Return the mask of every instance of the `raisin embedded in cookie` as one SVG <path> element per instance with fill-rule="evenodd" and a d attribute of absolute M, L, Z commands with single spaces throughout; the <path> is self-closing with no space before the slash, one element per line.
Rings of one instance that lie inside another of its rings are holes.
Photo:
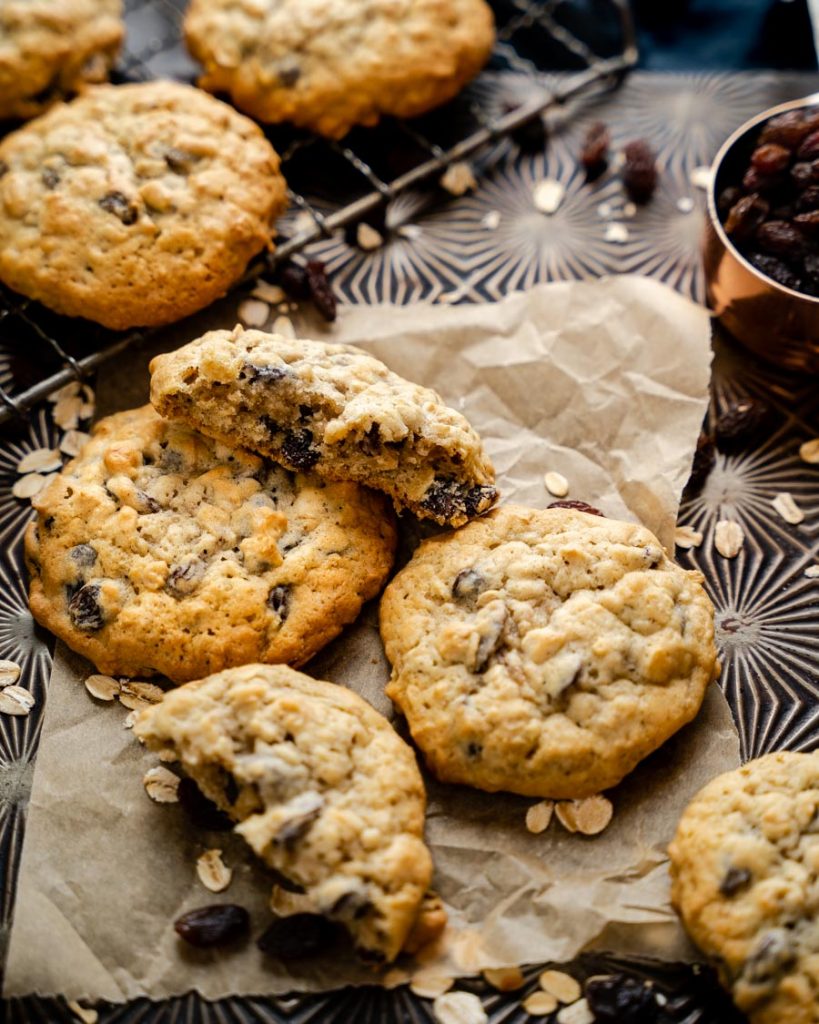
<path fill-rule="evenodd" d="M 463 416 L 445 405 L 435 392 L 402 379 L 369 354 L 355 347 L 292 339 L 238 327 L 231 331 L 214 331 L 172 353 L 156 357 L 151 364 L 151 401 L 164 416 L 181 420 L 211 436 L 255 450 L 291 468 L 312 471 L 328 479 L 354 480 L 389 494 L 396 506 L 444 525 L 460 525 L 489 508 L 497 498 L 493 470 L 478 435 Z"/>
<path fill-rule="evenodd" d="M 121 0 L 0 0 L 0 118 L 29 118 L 35 116 L 57 101 L 81 90 L 86 84 L 105 81 L 119 51 L 124 32 Z"/>
<path fill-rule="evenodd" d="M 249 259 L 270 243 L 273 220 L 286 204 L 286 190 L 277 155 L 256 124 L 213 97 L 183 84 L 162 81 L 145 84 L 95 87 L 71 103 L 62 104 L 0 141 L 0 282 L 60 313 L 84 317 L 115 329 L 169 323 L 201 309 L 225 293 L 242 274 Z"/>
<path fill-rule="evenodd" d="M 696 796 L 683 815 L 670 850 L 673 900 L 692 939 L 717 965 L 723 982 L 753 1024 L 817 1024 L 819 1017 L 819 753 L 778 753 L 766 755 L 712 781 Z"/>
<path fill-rule="evenodd" d="M 236 830 L 269 866 L 307 894 L 318 911 L 346 925 L 361 955 L 377 963 L 394 960 L 416 922 L 432 873 L 431 857 L 423 842 L 425 792 L 413 752 L 367 702 L 344 687 L 313 679 L 283 666 L 250 665 L 214 675 L 176 690 L 138 717 L 133 731 L 151 750 L 172 752 L 203 792 L 238 823 Z"/>
<path fill-rule="evenodd" d="M 273 122 L 288 121 L 338 139 L 354 124 L 373 125 L 382 114 L 413 118 L 453 97 L 486 63 L 495 40 L 491 8 L 482 0 L 260 0 L 251 4 L 228 0 L 192 0 L 185 19 L 185 35 L 190 52 L 206 69 L 198 84 L 212 92 L 229 94 L 237 106 L 259 120 Z"/>
<path fill-rule="evenodd" d="M 289 472 L 253 454 L 212 441 L 179 424 L 167 423 L 150 406 L 113 415 L 97 424 L 92 439 L 32 503 L 39 515 L 26 534 L 26 554 L 31 574 L 30 605 L 35 618 L 106 674 L 132 676 L 162 674 L 179 683 L 228 667 L 258 661 L 302 664 L 357 616 L 364 602 L 378 593 L 391 566 L 395 542 L 393 515 L 384 498 L 350 483 L 331 485 L 317 478 Z"/>
<path fill-rule="evenodd" d="M 490 792 L 504 790 L 531 796 L 578 799 L 614 786 L 643 759 L 695 716 L 717 668 L 712 605 L 701 586 L 701 574 L 684 571 L 667 557 L 656 538 L 641 526 L 563 508 L 543 510 L 504 505 L 455 533 L 427 539 L 389 585 L 381 601 L 381 635 L 393 670 L 387 692 L 406 717 L 411 732 L 433 772 L 443 781 L 465 783 Z"/>

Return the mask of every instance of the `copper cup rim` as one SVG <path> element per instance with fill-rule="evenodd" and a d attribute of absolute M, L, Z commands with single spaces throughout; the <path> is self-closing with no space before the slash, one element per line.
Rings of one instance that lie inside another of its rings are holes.
<path fill-rule="evenodd" d="M 730 135 L 721 146 L 711 165 L 711 176 L 707 191 L 707 206 L 710 223 L 722 243 L 743 266 L 747 271 L 767 286 L 793 298 L 797 298 L 812 305 L 819 305 L 819 297 L 815 297 L 782 285 L 760 271 L 738 250 L 725 231 L 717 210 L 716 184 L 719 171 L 725 159 L 736 144 L 753 128 L 775 116 L 792 110 L 813 106 L 819 107 L 819 91 L 802 98 L 782 103 L 767 109 L 747 120 Z"/>

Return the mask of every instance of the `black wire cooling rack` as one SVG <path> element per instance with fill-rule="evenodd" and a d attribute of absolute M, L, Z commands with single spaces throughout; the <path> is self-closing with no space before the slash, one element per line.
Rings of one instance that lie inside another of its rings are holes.
<path fill-rule="evenodd" d="M 339 143 L 282 127 L 271 128 L 267 133 L 282 158 L 282 168 L 290 187 L 291 209 L 305 211 L 306 217 L 292 219 L 292 234 L 280 238 L 275 254 L 249 268 L 245 280 L 299 254 L 308 244 L 357 222 L 382 218 L 388 203 L 411 188 L 424 188 L 428 204 L 441 200 L 435 183 L 451 164 L 472 158 L 476 174 L 485 169 L 522 128 L 568 101 L 613 85 L 636 63 L 637 50 L 628 0 L 496 0 L 497 44 L 485 75 L 502 70 L 515 72 L 534 87 L 520 90 L 522 101 L 491 112 L 480 104 L 480 80 L 447 106 L 409 123 L 388 118 L 375 129 L 354 129 Z M 74 379 L 87 378 L 98 366 L 157 329 L 114 333 L 89 322 L 61 317 L 0 286 L 0 354 L 6 354 L 7 371 L 0 373 L 0 424 L 22 416 L 52 391 Z M 197 69 L 185 52 L 180 33 L 185 0 L 126 0 L 126 45 L 113 80 L 123 82 L 169 77 L 193 82 Z M 335 207 L 326 215 L 319 208 L 323 197 Z"/>

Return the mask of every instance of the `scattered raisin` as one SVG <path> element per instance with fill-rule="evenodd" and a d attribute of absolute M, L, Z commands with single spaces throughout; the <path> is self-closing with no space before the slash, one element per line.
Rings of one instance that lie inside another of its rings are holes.
<path fill-rule="evenodd" d="M 123 224 L 127 226 L 133 225 L 136 221 L 138 217 L 138 210 L 134 204 L 121 192 L 117 191 L 113 191 L 108 193 L 99 200 L 98 205 L 107 212 L 111 213 L 118 217 Z"/>
<path fill-rule="evenodd" d="M 319 915 L 302 913 L 275 919 L 257 941 L 257 946 L 264 954 L 277 957 L 284 960 L 293 960 L 315 955 L 324 951 L 334 943 L 340 934 L 339 926 Z"/>
<path fill-rule="evenodd" d="M 653 989 L 638 979 L 621 974 L 615 974 L 607 977 L 592 978 L 586 983 L 585 994 L 590 1010 L 595 1014 L 595 1020 L 603 1024 L 656 1024 L 658 1008 Z"/>
<path fill-rule="evenodd" d="M 756 230 L 763 222 L 769 211 L 769 203 L 756 193 L 741 198 L 731 209 L 728 214 L 724 225 L 726 233 L 735 240 L 741 240 L 751 237 Z"/>
<path fill-rule="evenodd" d="M 98 584 L 87 584 L 75 592 L 68 605 L 68 613 L 74 627 L 84 632 L 94 632 L 102 628 L 105 622 L 103 611 L 99 602 L 100 594 L 100 588 Z"/>
<path fill-rule="evenodd" d="M 304 470 L 312 468 L 319 461 L 321 452 L 313 446 L 313 433 L 307 429 L 302 430 L 287 430 L 281 449 L 281 453 L 284 459 L 295 468 Z"/>
<path fill-rule="evenodd" d="M 658 179 L 658 173 L 656 163 L 656 155 L 645 140 L 634 140 L 626 145 L 624 150 L 625 160 L 622 173 L 623 183 L 631 199 L 636 203 L 644 203 L 648 201 L 655 191 Z"/>
<path fill-rule="evenodd" d="M 304 268 L 297 264 L 290 262 L 282 267 L 278 275 L 281 286 L 291 297 L 304 300 L 311 298 L 311 291 L 306 272 Z"/>
<path fill-rule="evenodd" d="M 791 151 L 777 143 L 768 143 L 760 146 L 754 151 L 751 157 L 751 163 L 760 173 L 768 175 L 778 174 L 788 168 L 791 158 Z"/>
<path fill-rule="evenodd" d="M 198 908 L 181 915 L 173 924 L 178 935 L 188 943 L 198 948 L 206 948 L 223 945 L 236 941 L 248 932 L 250 925 L 250 918 L 246 909 L 234 904 L 216 904 Z"/>
<path fill-rule="evenodd" d="M 564 500 L 558 500 L 551 503 L 547 506 L 548 509 L 559 508 L 571 509 L 589 514 L 605 517 L 603 513 L 595 507 L 581 500 L 569 499 Z"/>
<path fill-rule="evenodd" d="M 786 263 L 774 256 L 762 253 L 748 253 L 748 261 L 761 272 L 775 282 L 790 289 L 799 291 L 801 285 L 801 278 L 789 268 Z"/>
<path fill-rule="evenodd" d="M 268 597 L 267 604 L 279 617 L 281 624 L 287 619 L 290 608 L 290 601 L 291 589 L 290 585 L 284 584 L 278 584 L 272 588 Z"/>
<path fill-rule="evenodd" d="M 580 157 L 581 162 L 586 170 L 588 179 L 593 180 L 600 176 L 605 170 L 607 166 L 608 151 L 610 144 L 610 133 L 606 125 L 602 121 L 597 121 L 590 126 L 586 133 Z"/>
<path fill-rule="evenodd" d="M 696 493 L 701 489 L 708 477 L 715 463 L 716 453 L 714 439 L 706 433 L 700 433 L 693 458 L 692 466 L 687 488 Z"/>
<path fill-rule="evenodd" d="M 731 867 L 726 873 L 719 887 L 720 893 L 725 896 L 730 897 L 747 887 L 752 878 L 751 872 L 746 869 L 742 868 Z"/>
<path fill-rule="evenodd" d="M 542 114 L 532 118 L 517 128 L 513 129 L 510 133 L 511 140 L 525 153 L 532 153 L 544 150 L 548 143 L 548 128 Z"/>
<path fill-rule="evenodd" d="M 336 302 L 326 272 L 324 263 L 317 260 L 310 260 L 306 265 L 306 274 L 311 297 L 318 311 L 326 321 L 331 322 L 335 320 L 337 315 Z"/>
<path fill-rule="evenodd" d="M 188 777 L 182 777 L 177 791 L 180 805 L 194 826 L 209 831 L 230 831 L 234 827 L 231 819 L 203 794 L 194 780 Z"/>
<path fill-rule="evenodd" d="M 760 431 L 768 421 L 771 413 L 770 406 L 761 400 L 752 398 L 745 398 L 730 405 L 718 416 L 715 426 L 715 430 L 718 446 L 723 450 L 729 450 L 734 446 L 747 441 Z"/>
<path fill-rule="evenodd" d="M 764 252 L 788 258 L 796 258 L 803 254 L 805 247 L 805 237 L 799 229 L 786 221 L 776 220 L 769 220 L 759 226 L 755 234 L 755 244 Z"/>

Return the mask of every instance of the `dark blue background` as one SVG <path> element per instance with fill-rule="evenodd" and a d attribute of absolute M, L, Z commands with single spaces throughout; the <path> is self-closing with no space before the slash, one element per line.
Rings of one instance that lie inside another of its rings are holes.
<path fill-rule="evenodd" d="M 657 70 L 734 70 L 756 68 L 816 69 L 817 63 L 806 0 L 633 0 L 639 35 L 642 67 Z"/>

